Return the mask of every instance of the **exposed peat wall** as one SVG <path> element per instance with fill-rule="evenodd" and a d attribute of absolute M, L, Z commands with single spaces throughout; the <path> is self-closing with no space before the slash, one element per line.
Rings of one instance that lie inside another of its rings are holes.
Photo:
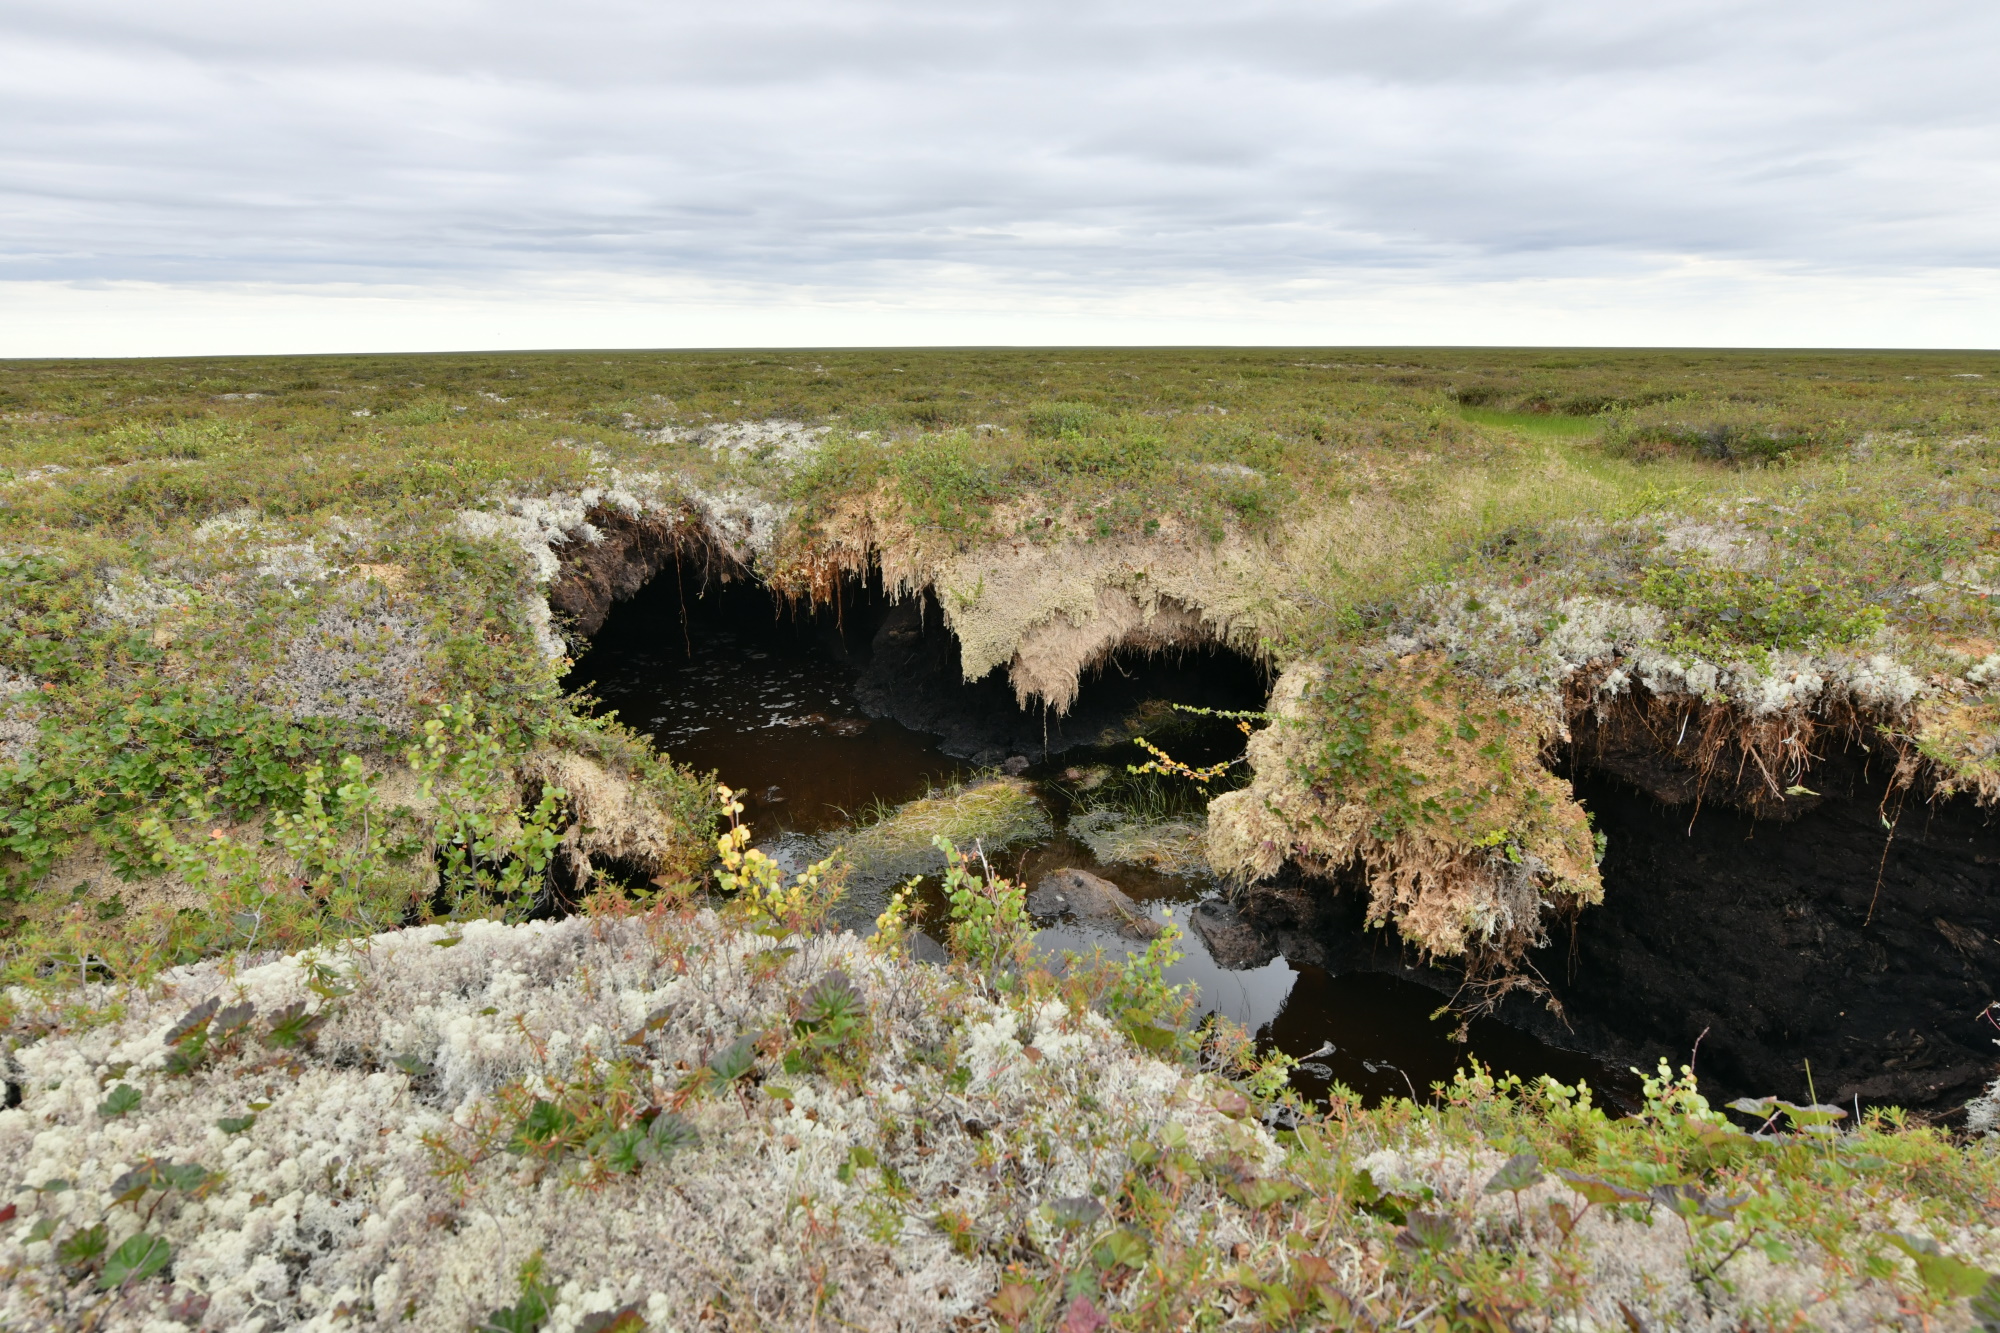
<path fill-rule="evenodd" d="M 1575 1037 L 1603 1055 L 1649 1061 L 1660 1053 L 1683 1059 L 1700 1039 L 1699 1071 L 1730 1091 L 1806 1094 L 1808 1072 L 1819 1097 L 1948 1110 L 1979 1091 L 1997 1068 L 1988 1005 L 2000 997 L 2000 833 L 1993 815 L 1963 796 L 1934 801 L 1890 788 L 1889 763 L 1852 752 L 1831 757 L 1812 773 L 1817 806 L 1783 822 L 1716 805 L 1666 804 L 1622 778 L 1585 767 L 1574 776 L 1577 793 L 1607 837 L 1605 899 L 1534 960 L 1563 1004 Z"/>
<path fill-rule="evenodd" d="M 1020 705 L 1004 667 L 968 682 L 960 671 L 960 645 L 928 592 L 893 600 L 878 577 L 848 577 L 821 603 L 789 603 L 746 572 L 712 564 L 699 549 L 667 552 L 660 576 L 633 591 L 615 621 L 598 607 L 595 585 L 572 586 L 564 600 L 590 614 L 570 613 L 576 629 L 591 636 L 591 651 L 651 646 L 695 655 L 702 635 L 749 635 L 766 651 L 782 644 L 811 644 L 853 669 L 853 695 L 866 714 L 937 736 L 943 753 L 987 767 L 1017 756 L 1037 760 L 1126 737 L 1135 709 L 1170 702 L 1256 708 L 1269 686 L 1263 669 L 1246 655 L 1220 645 L 1116 654 L 1086 673 L 1086 684 L 1068 711 Z M 619 575 L 644 566 L 636 561 L 614 568 Z"/>
<path fill-rule="evenodd" d="M 961 671 L 962 649 L 930 589 L 893 594 L 877 568 L 842 573 L 827 564 L 812 578 L 775 589 L 729 556 L 727 546 L 692 515 L 634 517 L 602 507 L 588 515 L 598 540 L 564 547 L 560 572 L 547 593 L 551 609 L 575 634 L 593 642 L 605 628 L 615 603 L 637 600 L 622 617 L 624 636 L 681 636 L 691 652 L 695 624 L 748 626 L 759 620 L 789 620 L 858 672 L 853 694 L 868 714 L 936 735 L 945 754 L 992 766 L 1016 755 L 1040 759 L 1083 745 L 1105 744 L 1143 702 L 1213 702 L 1219 692 L 1240 707 L 1257 707 L 1268 692 L 1267 672 L 1251 657 L 1217 641 L 1199 641 L 1200 615 L 1166 597 L 1157 614 L 1130 627 L 1129 644 L 1114 644 L 1081 670 L 1089 684 L 1062 708 L 1021 705 L 1021 690 L 1004 664 L 968 682 Z"/>
<path fill-rule="evenodd" d="M 1988 1005 L 2000 997 L 2000 813 L 1963 796 L 1927 798 L 1922 781 L 1904 787 L 1894 750 L 1821 734 L 1821 754 L 1795 785 L 1811 791 L 1776 800 L 1748 757 L 1724 747 L 1708 781 L 1626 714 L 1601 727 L 1583 716 L 1558 762 L 1606 842 L 1603 903 L 1549 924 L 1550 941 L 1527 960 L 1559 1010 L 1523 993 L 1509 996 L 1496 1012 L 1507 1021 L 1620 1066 L 1695 1060 L 1705 1084 L 1726 1095 L 1808 1095 L 1820 1098 L 1951 1112 L 1980 1091 L 2000 1067 Z M 1294 877 L 1260 888 L 1235 907 L 1242 966 L 1280 951 L 1330 968 L 1391 971 L 1456 994 L 1462 978 L 1454 970 L 1421 966 L 1392 930 L 1365 928 L 1366 888 L 1350 873 L 1328 886 Z"/>
<path fill-rule="evenodd" d="M 614 604 L 631 598 L 670 566 L 680 575 L 685 564 L 695 563 L 705 577 L 721 563 L 702 525 L 688 517 L 633 516 L 606 505 L 592 509 L 587 516 L 599 539 L 594 542 L 568 542 L 561 551 L 559 572 L 546 594 L 551 610 L 585 639 L 600 633 Z"/>

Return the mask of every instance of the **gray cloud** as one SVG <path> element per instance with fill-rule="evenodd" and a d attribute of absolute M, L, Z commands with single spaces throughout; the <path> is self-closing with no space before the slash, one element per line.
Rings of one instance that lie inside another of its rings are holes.
<path fill-rule="evenodd" d="M 2000 9 L 1981 3 L 1529 3 L 1103 3 L 1026 0 L 956 8 L 916 2 L 412 3 L 142 5 L 101 0 L 1 4 L 0 279 L 420 283 L 587 271 L 855 290 L 904 286 L 945 270 L 1010 285 L 1113 292 L 1188 280 L 1270 285 L 1378 270 L 1450 281 L 1641 273 L 1693 256 L 1830 274 L 2000 265 L 2000 105 L 1989 66 L 2000 47 Z"/>

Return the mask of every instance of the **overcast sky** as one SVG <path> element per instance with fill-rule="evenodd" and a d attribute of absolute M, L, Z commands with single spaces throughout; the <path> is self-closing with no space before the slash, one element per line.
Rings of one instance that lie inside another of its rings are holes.
<path fill-rule="evenodd" d="M 2000 346 L 2000 5 L 1990 0 L 1294 3 L 873 0 L 544 0 L 252 3 L 0 0 L 0 354 L 943 342 L 1405 342 Z"/>

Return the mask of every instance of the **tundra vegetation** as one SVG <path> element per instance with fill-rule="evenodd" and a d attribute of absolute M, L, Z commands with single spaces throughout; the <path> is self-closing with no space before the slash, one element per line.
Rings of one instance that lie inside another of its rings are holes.
<path fill-rule="evenodd" d="M 1230 644 L 1279 673 L 1233 790 L 1190 806 L 1209 864 L 1240 881 L 1358 874 L 1372 917 L 1469 979 L 1474 1004 L 1534 985 L 1525 952 L 1601 897 L 1598 838 L 1546 753 L 1581 725 L 1642 727 L 1718 801 L 1770 816 L 1811 802 L 1814 747 L 1830 735 L 1882 746 L 1912 794 L 2000 797 L 1999 485 L 2000 355 L 1347 351 L 626 353 L 14 363 L 0 368 L 0 869 L 7 1039 L 0 1247 L 10 1327 L 819 1327 L 1675 1327 L 2000 1325 L 1997 1165 L 1988 1147 L 1894 1112 L 1771 1100 L 1713 1108 L 1685 1071 L 1651 1075 L 1642 1113 L 1608 1119 L 1585 1088 L 1498 1079 L 1474 1067 L 1424 1101 L 1306 1105 L 1285 1090 L 1284 1066 L 1163 982 L 1171 934 L 1125 964 L 1031 956 L 1022 891 L 952 843 L 964 791 L 902 821 L 933 832 L 933 893 L 897 897 L 871 942 L 827 926 L 848 869 L 837 854 L 787 884 L 712 785 L 561 685 L 568 656 L 650 576 L 756 578 L 792 601 L 832 600 L 857 575 L 936 601 L 974 678 L 1001 669 L 1022 701 L 1063 709 L 1110 654 Z M 919 967 L 903 947 L 917 902 L 937 903 L 951 962 Z"/>

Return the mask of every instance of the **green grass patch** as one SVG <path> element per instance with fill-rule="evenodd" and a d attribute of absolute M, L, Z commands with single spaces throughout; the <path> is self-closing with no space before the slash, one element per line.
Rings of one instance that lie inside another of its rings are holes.
<path fill-rule="evenodd" d="M 1460 407 L 1459 416 L 1475 424 L 1537 436 L 1568 439 L 1580 439 L 1595 436 L 1601 432 L 1603 423 L 1590 416 L 1575 416 L 1546 413 L 1503 411 L 1474 407 Z"/>

